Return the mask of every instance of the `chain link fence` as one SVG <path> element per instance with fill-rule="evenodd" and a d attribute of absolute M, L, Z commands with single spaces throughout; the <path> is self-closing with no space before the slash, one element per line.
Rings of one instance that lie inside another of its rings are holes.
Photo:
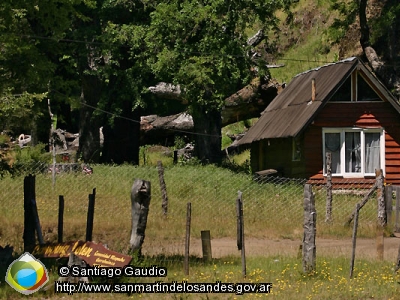
<path fill-rule="evenodd" d="M 42 164 L 38 164 L 23 168 L 17 174 L 4 176 L 0 181 L 0 245 L 12 244 L 15 250 L 23 252 L 23 217 L 24 177 L 30 173 L 36 175 L 36 200 L 42 229 L 45 242 L 57 242 L 58 200 L 61 194 L 64 198 L 64 241 L 83 240 L 85 236 L 89 194 L 96 190 L 93 236 L 94 241 L 106 244 L 113 250 L 128 253 L 131 228 L 131 210 L 130 189 L 135 179 L 143 179 L 151 182 L 151 201 L 147 225 L 144 251 L 151 254 L 183 253 L 185 237 L 187 202 L 191 203 L 192 210 L 191 227 L 191 238 L 198 242 L 202 230 L 210 230 L 212 239 L 224 239 L 236 244 L 237 225 L 236 210 L 236 199 L 239 191 L 243 193 L 245 234 L 247 239 L 288 239 L 301 241 L 303 234 L 303 197 L 305 180 L 276 177 L 256 177 L 212 166 L 175 165 L 163 168 L 168 200 L 167 216 L 162 212 L 162 195 L 157 167 L 123 165 L 119 166 L 105 165 L 93 165 L 91 174 L 82 171 L 81 167 L 58 169 L 53 178 L 52 170 Z M 332 220 L 329 224 L 325 222 L 326 200 L 326 185 L 312 186 L 315 197 L 317 216 L 317 237 L 322 238 L 351 238 L 352 228 L 343 226 L 348 217 L 372 185 L 360 182 L 354 188 L 333 189 Z M 374 194 L 360 212 L 358 236 L 370 238 L 374 236 L 377 213 L 376 195 Z"/>

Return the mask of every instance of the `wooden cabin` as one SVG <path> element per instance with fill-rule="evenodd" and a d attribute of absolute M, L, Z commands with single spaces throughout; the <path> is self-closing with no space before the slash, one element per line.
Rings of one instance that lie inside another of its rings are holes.
<path fill-rule="evenodd" d="M 400 106 L 398 101 L 358 58 L 354 57 L 304 72 L 295 76 L 285 89 L 277 96 L 265 110 L 255 125 L 254 124 L 239 142 L 241 146 L 249 143 L 251 151 L 251 165 L 253 172 L 265 170 L 276 170 L 278 175 L 297 178 L 307 178 L 316 183 L 323 182 L 326 176 L 326 153 L 330 151 L 332 159 L 332 174 L 334 182 L 372 182 L 375 177 L 375 169 L 382 169 L 387 183 L 400 184 Z"/>

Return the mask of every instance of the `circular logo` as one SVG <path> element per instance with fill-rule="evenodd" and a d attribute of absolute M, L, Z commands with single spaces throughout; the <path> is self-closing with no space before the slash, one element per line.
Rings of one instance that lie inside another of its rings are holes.
<path fill-rule="evenodd" d="M 33 293 L 37 291 L 48 282 L 48 274 L 46 269 L 44 265 L 32 255 L 27 252 L 22 255 L 9 266 L 6 274 L 5 281 L 12 287 L 17 291 L 23 294 L 28 295 Z"/>

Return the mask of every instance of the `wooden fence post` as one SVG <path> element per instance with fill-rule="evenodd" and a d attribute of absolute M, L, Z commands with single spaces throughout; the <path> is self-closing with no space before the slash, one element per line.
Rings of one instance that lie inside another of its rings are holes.
<path fill-rule="evenodd" d="M 316 222 L 315 199 L 312 190 L 312 186 L 309 184 L 305 184 L 304 189 L 304 229 L 303 244 L 302 248 L 303 252 L 303 270 L 306 274 L 315 271 L 316 267 L 316 247 L 315 243 L 316 233 Z"/>
<path fill-rule="evenodd" d="M 137 251 L 138 256 L 141 256 L 141 248 L 144 241 L 150 202 L 151 200 L 151 185 L 150 181 L 146 181 L 141 179 L 136 179 L 133 184 L 131 190 L 131 206 L 132 228 L 130 243 L 131 249 L 133 251 Z"/>
<path fill-rule="evenodd" d="M 24 178 L 24 231 L 23 235 L 24 245 L 24 252 L 31 252 L 34 248 L 36 243 L 35 232 L 35 226 L 36 226 L 34 217 L 32 200 L 36 199 L 35 192 L 35 176 L 29 175 Z"/>
<path fill-rule="evenodd" d="M 393 221 L 392 217 L 393 205 L 393 186 L 391 185 L 389 185 L 385 187 L 385 192 L 386 208 L 386 212 L 387 224 L 390 231 L 391 234 L 393 230 Z"/>
<path fill-rule="evenodd" d="M 396 200 L 395 207 L 395 232 L 399 232 L 400 230 L 399 218 L 400 216 L 400 186 L 396 186 L 395 189 Z"/>
<path fill-rule="evenodd" d="M 37 209 L 36 200 L 34 199 L 31 200 L 32 204 L 32 209 L 35 222 L 35 226 L 38 239 L 39 244 L 42 245 L 44 244 L 44 242 L 41 228 L 40 223 L 39 217 Z"/>
<path fill-rule="evenodd" d="M 327 223 L 331 223 L 332 221 L 332 179 L 331 160 L 331 153 L 327 151 L 326 156 L 326 166 L 327 180 L 326 187 L 327 191 L 326 206 L 326 215 L 325 222 Z"/>
<path fill-rule="evenodd" d="M 353 275 L 354 265 L 355 260 L 356 242 L 357 233 L 358 225 L 358 219 L 359 215 L 360 205 L 361 204 L 357 203 L 355 209 L 354 224 L 353 228 L 352 243 L 352 254 L 350 268 L 350 274 L 349 278 L 351 279 Z"/>
<path fill-rule="evenodd" d="M 63 224 L 64 206 L 64 199 L 63 195 L 59 195 L 59 204 L 58 221 L 58 243 L 62 243 L 63 241 Z"/>
<path fill-rule="evenodd" d="M 212 255 L 211 242 L 210 231 L 208 230 L 204 231 L 201 231 L 202 250 L 203 256 L 203 261 L 207 261 L 208 262 L 212 260 Z"/>
<path fill-rule="evenodd" d="M 164 216 L 167 216 L 168 208 L 168 199 L 166 186 L 164 178 L 164 169 L 161 161 L 158 161 L 157 164 L 158 173 L 159 177 L 159 181 L 161 190 L 162 198 L 162 211 Z"/>
<path fill-rule="evenodd" d="M 238 226 L 238 249 L 240 245 L 240 248 L 241 252 L 242 272 L 243 278 L 245 278 L 247 274 L 246 266 L 245 245 L 244 225 L 243 208 L 242 192 L 238 190 L 237 206 Z"/>
<path fill-rule="evenodd" d="M 386 212 L 385 194 L 384 181 L 383 174 L 381 169 L 377 169 L 376 172 L 377 195 L 378 207 L 378 216 L 376 230 L 376 236 L 377 258 L 382 261 L 384 257 L 384 229 L 387 223 Z"/>
<path fill-rule="evenodd" d="M 187 203 L 187 209 L 186 226 L 186 230 L 185 247 L 184 266 L 184 271 L 185 275 L 189 275 L 189 253 L 190 241 L 190 237 L 191 217 L 191 202 Z"/>
<path fill-rule="evenodd" d="M 236 205 L 237 223 L 237 245 L 239 252 L 242 248 L 242 228 L 241 209 L 241 201 L 240 199 L 241 195 L 239 195 L 236 201 Z M 237 193 L 239 194 L 239 192 Z"/>
<path fill-rule="evenodd" d="M 95 198 L 95 189 L 93 189 L 93 193 L 88 195 L 89 199 L 88 207 L 87 218 L 86 237 L 86 241 L 92 241 L 93 226 L 94 218 Z"/>
<path fill-rule="evenodd" d="M 376 172 L 377 191 L 378 209 L 378 224 L 382 227 L 386 226 L 387 222 L 386 213 L 385 190 L 383 173 L 381 169 L 377 169 Z"/>

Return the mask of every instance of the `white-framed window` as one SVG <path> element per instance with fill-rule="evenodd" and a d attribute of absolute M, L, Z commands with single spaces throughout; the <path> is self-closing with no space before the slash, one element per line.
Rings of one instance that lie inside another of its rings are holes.
<path fill-rule="evenodd" d="M 354 177 L 375 176 L 375 169 L 382 169 L 384 173 L 385 162 L 384 135 L 384 128 L 373 129 L 351 128 L 323 128 L 323 151 L 324 173 L 326 176 L 326 153 L 331 152 L 331 163 L 332 175 L 347 177 Z"/>

